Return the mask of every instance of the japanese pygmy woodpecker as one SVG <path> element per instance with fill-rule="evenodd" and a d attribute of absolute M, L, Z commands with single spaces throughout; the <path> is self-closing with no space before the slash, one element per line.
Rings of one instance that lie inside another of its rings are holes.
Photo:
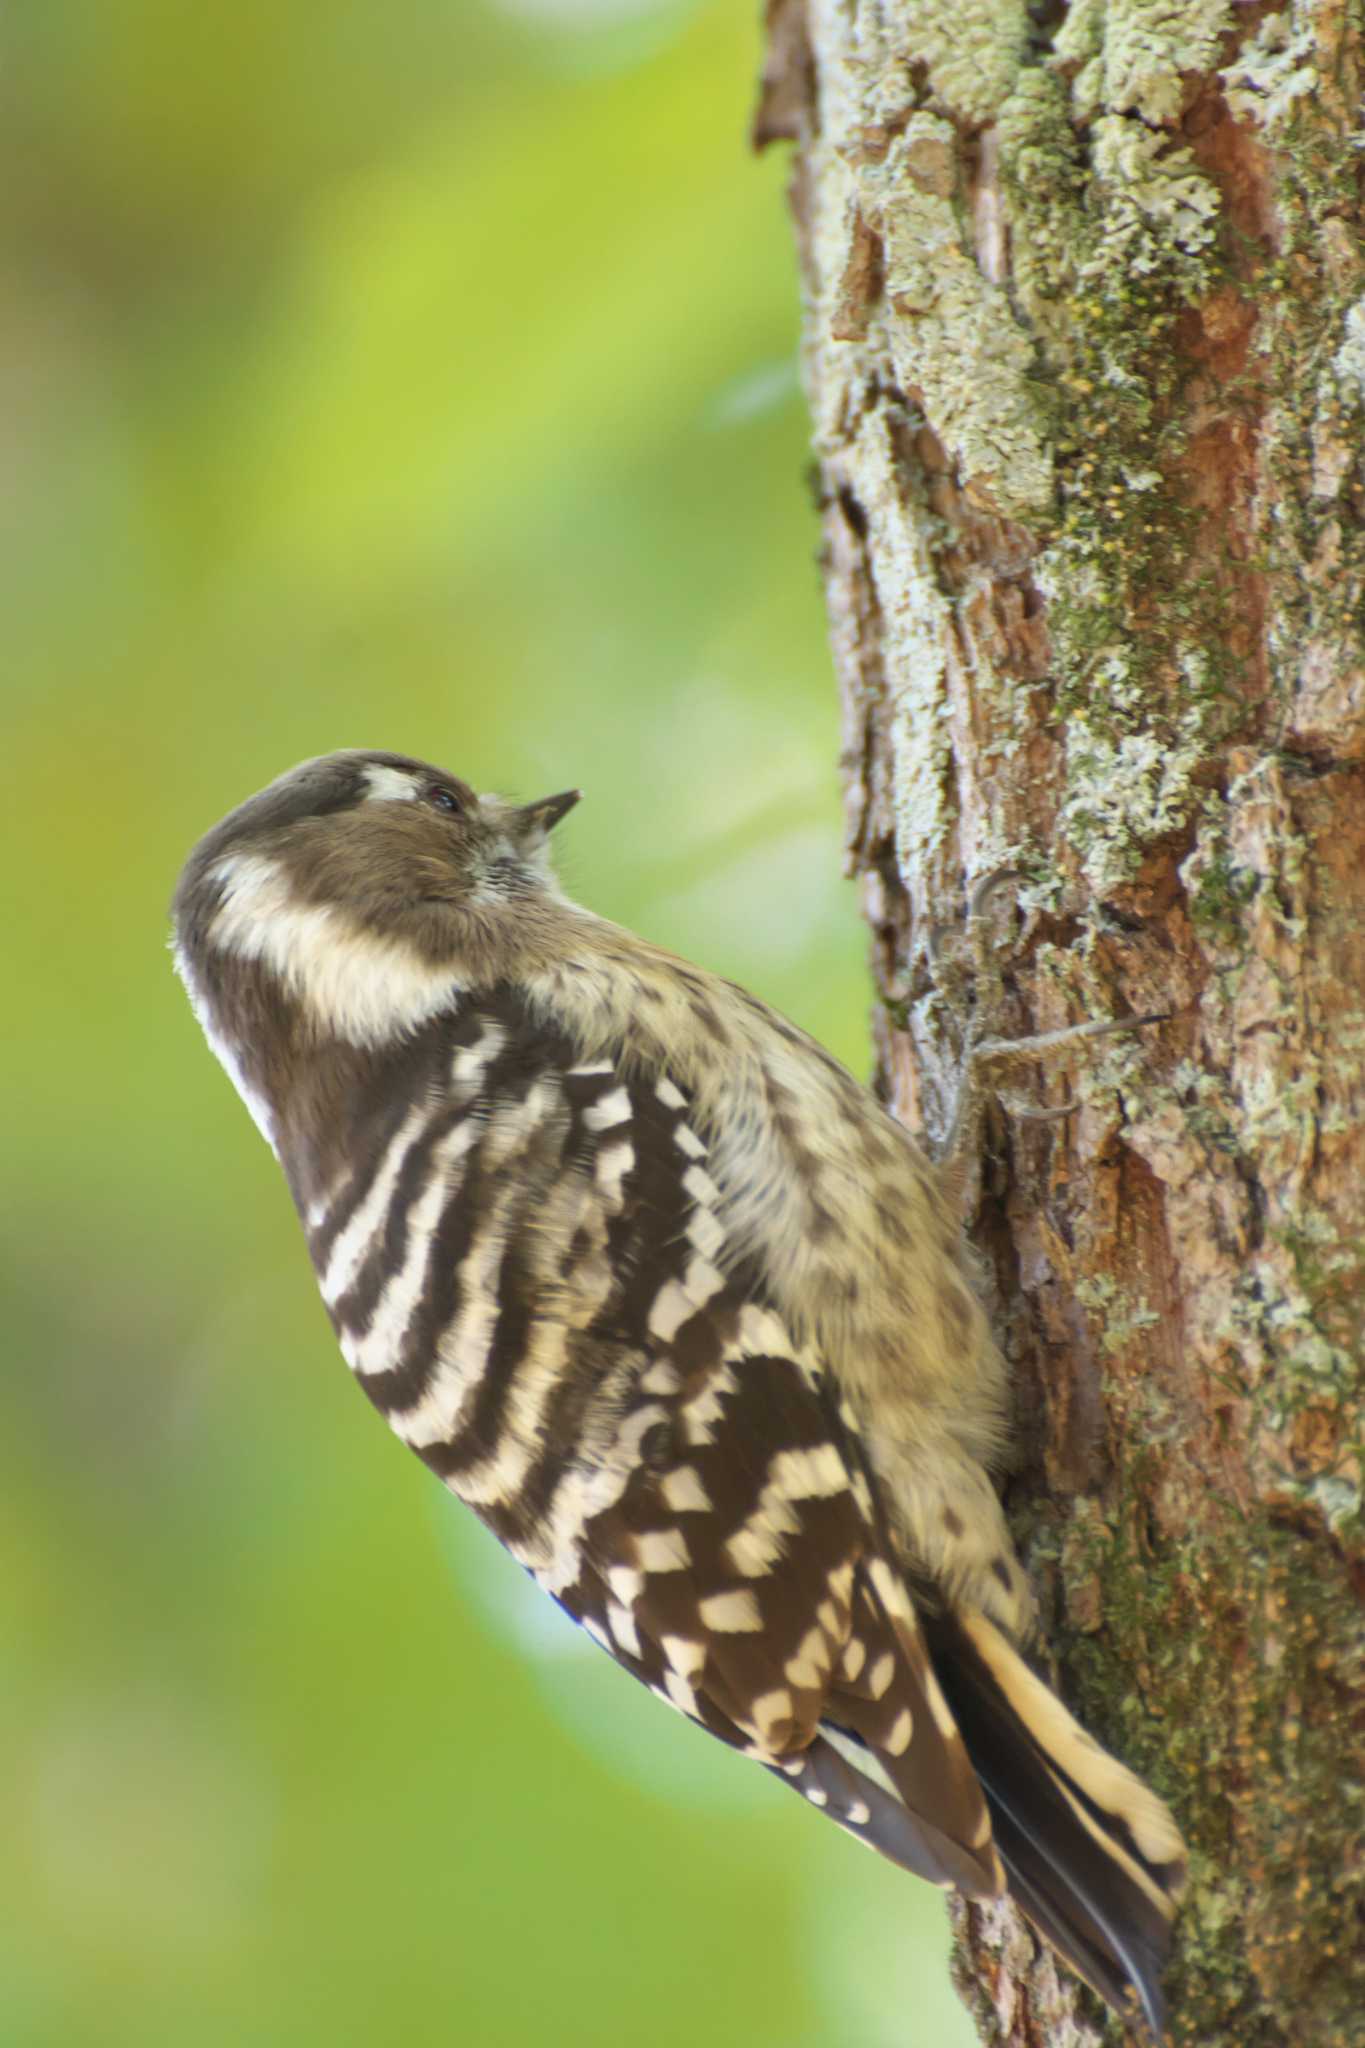
<path fill-rule="evenodd" d="M 406 756 L 355 750 L 304 763 L 229 814 L 190 854 L 173 903 L 175 960 L 204 1031 L 284 1169 L 341 1349 L 365 1393 L 399 1435 L 601 1646 L 654 1691 L 896 1863 L 978 1900 L 1009 1891 L 1033 1924 L 1105 1999 L 1162 2027 L 1160 1977 L 1185 1861 L 1181 1839 L 1163 1803 L 1080 1728 L 1030 1660 L 1035 1608 L 988 1474 L 1003 1448 L 1005 1370 L 974 1290 L 958 1223 L 930 1163 L 892 1117 L 811 1039 L 739 987 L 680 960 L 568 900 L 550 868 L 546 837 L 578 793 L 515 807 Z"/>

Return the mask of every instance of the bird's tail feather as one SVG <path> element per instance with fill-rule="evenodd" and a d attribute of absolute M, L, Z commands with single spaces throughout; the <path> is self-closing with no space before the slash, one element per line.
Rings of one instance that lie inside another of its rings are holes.
<path fill-rule="evenodd" d="M 990 1808 L 995 1839 L 1016 1903 L 1092 1988 L 1120 2011 L 1131 2004 L 1130 1985 L 1155 2036 L 1165 2025 L 1161 1978 L 1185 1867 L 1184 1846 L 1167 1808 L 1143 1783 L 1087 1735 L 999 1629 L 975 1609 L 935 1617 L 926 1627 L 939 1677 Z"/>

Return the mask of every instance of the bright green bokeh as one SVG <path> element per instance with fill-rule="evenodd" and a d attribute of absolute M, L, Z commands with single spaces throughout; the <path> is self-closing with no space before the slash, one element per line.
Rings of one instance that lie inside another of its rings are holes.
<path fill-rule="evenodd" d="M 5 1424 L 0 1441 L 0 2043 L 111 2048 L 655 2045 L 659 2048 L 949 2048 L 969 2035 L 945 1981 L 940 1905 L 661 1708 L 578 1640 L 371 1416 L 335 1354 L 279 1175 L 201 1043 L 163 952 L 166 900 L 187 846 L 224 809 L 302 755 L 358 743 L 429 754 L 481 785 L 530 796 L 576 781 L 588 799 L 562 835 L 569 886 L 593 906 L 754 985 L 863 1069 L 867 996 L 856 904 L 838 877 L 837 703 L 824 637 L 794 354 L 797 286 L 776 155 L 755 163 L 743 141 L 758 56 L 757 5 L 351 0 L 46 0 L 7 12 L 0 63 L 4 489 L 0 496 L 7 948 Z"/>

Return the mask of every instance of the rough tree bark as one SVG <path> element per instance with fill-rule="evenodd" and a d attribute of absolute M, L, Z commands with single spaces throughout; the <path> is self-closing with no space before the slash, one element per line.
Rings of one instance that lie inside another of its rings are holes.
<path fill-rule="evenodd" d="M 1065 1122 L 997 1121 L 975 1192 L 975 1222 L 1017 1377 L 1023 1459 L 1008 1484 L 1011 1512 L 1052 1620 L 1064 1687 L 1089 1723 L 1169 1795 L 1191 1840 L 1194 1876 L 1171 1985 L 1177 2042 L 1340 2048 L 1365 2042 L 1360 1364 L 1365 1292 L 1365 536 L 1365 259 L 1361 239 L 1361 20 L 1340 0 L 1292 0 L 1280 10 L 1222 0 L 773 0 L 756 138 L 796 141 L 793 198 L 806 285 L 805 363 L 814 420 L 833 644 L 845 704 L 848 847 L 874 935 L 882 1080 L 907 1121 L 941 1131 L 973 999 L 963 907 L 980 877 L 1014 871 L 989 904 L 1010 1029 L 1021 1034 L 1088 1017 L 1167 1011 L 1169 1019 L 1025 1081 L 1037 1103 L 1080 1100 Z M 1093 2002 L 1057 1973 L 1010 1910 L 959 1909 L 960 1978 L 987 2042 L 1092 2044 L 1106 2035 Z"/>

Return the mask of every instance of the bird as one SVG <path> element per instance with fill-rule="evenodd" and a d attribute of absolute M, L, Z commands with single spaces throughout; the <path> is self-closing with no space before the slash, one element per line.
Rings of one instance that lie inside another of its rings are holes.
<path fill-rule="evenodd" d="M 1007 1377 L 944 1178 L 908 1131 L 818 1043 L 745 989 L 667 952 L 569 899 L 552 866 L 549 837 L 581 792 L 516 804 L 402 753 L 349 749 L 303 762 L 233 809 L 190 852 L 171 904 L 173 960 L 205 1035 L 284 1170 L 328 1314 L 353 1377 L 393 1430 L 589 1636 L 654 1693 L 898 1866 L 976 1901 L 1010 1895 L 1037 1931 L 1113 2009 L 1160 2037 L 1166 2020 L 1162 1982 L 1187 1855 L 1169 1807 L 1076 1722 L 1045 1673 L 1037 1610 L 992 1478 L 1009 1448 Z"/>

